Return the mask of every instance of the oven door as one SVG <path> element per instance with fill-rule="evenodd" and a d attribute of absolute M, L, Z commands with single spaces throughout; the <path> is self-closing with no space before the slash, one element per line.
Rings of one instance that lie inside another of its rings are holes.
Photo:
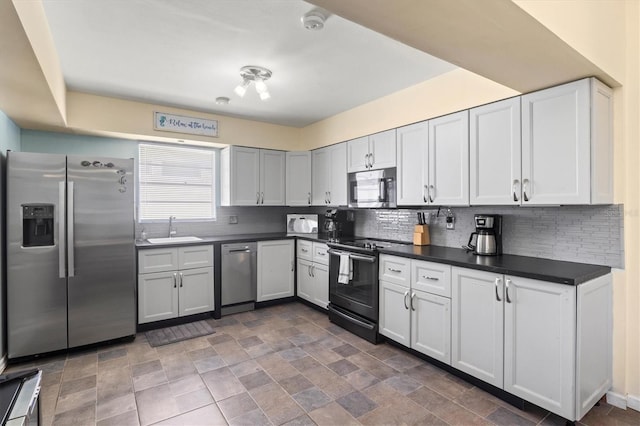
<path fill-rule="evenodd" d="M 367 255 L 348 251 L 352 264 L 352 278 L 348 284 L 342 284 L 338 282 L 338 278 L 340 261 L 340 254 L 347 253 L 343 251 L 334 249 L 329 249 L 330 258 L 329 265 L 329 301 L 334 305 L 362 316 L 377 323 L 378 315 L 378 259 L 377 255 Z"/>

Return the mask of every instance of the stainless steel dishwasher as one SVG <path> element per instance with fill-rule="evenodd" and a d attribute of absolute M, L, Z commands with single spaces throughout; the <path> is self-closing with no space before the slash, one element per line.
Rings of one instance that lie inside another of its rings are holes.
<path fill-rule="evenodd" d="M 257 288 L 257 243 L 253 242 L 247 243 L 222 244 L 221 249 L 222 258 L 221 273 L 221 316 L 244 311 L 253 310 L 256 298 Z"/>

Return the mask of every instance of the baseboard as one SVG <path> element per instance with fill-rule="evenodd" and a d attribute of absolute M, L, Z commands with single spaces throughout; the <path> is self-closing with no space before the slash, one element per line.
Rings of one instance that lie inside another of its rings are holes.
<path fill-rule="evenodd" d="M 632 409 L 636 411 L 640 411 L 640 396 L 636 396 L 630 395 L 627 398 L 627 407 Z"/>
<path fill-rule="evenodd" d="M 612 392 L 608 392 L 606 396 L 607 398 L 607 403 L 611 405 L 621 409 L 625 409 L 629 408 L 636 411 L 640 411 L 640 397 L 632 395 L 623 395 L 618 393 Z"/>
<path fill-rule="evenodd" d="M 2 373 L 5 369 L 7 365 L 7 355 L 5 354 L 0 360 L 0 373 Z"/>

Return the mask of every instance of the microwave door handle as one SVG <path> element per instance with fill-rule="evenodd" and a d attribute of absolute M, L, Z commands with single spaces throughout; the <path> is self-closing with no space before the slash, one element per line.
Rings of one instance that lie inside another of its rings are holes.
<path fill-rule="evenodd" d="M 387 187 L 386 182 L 384 178 L 379 179 L 379 193 L 378 200 L 379 202 L 383 202 L 388 199 L 387 198 Z"/>

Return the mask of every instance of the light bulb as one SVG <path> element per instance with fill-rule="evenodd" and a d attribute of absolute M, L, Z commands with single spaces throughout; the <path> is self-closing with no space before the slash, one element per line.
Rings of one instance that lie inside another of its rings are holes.
<path fill-rule="evenodd" d="M 267 92 L 268 90 L 266 83 L 261 79 L 257 79 L 255 82 L 255 87 L 257 92 L 260 94 Z"/>
<path fill-rule="evenodd" d="M 269 92 L 267 91 L 263 91 L 265 92 L 260 93 L 260 98 L 262 101 L 266 101 L 267 100 L 271 97 Z"/>
<path fill-rule="evenodd" d="M 250 83 L 249 80 L 245 79 L 244 79 L 242 83 L 235 88 L 234 91 L 238 96 L 242 97 L 246 94 L 247 88 L 248 87 Z"/>

